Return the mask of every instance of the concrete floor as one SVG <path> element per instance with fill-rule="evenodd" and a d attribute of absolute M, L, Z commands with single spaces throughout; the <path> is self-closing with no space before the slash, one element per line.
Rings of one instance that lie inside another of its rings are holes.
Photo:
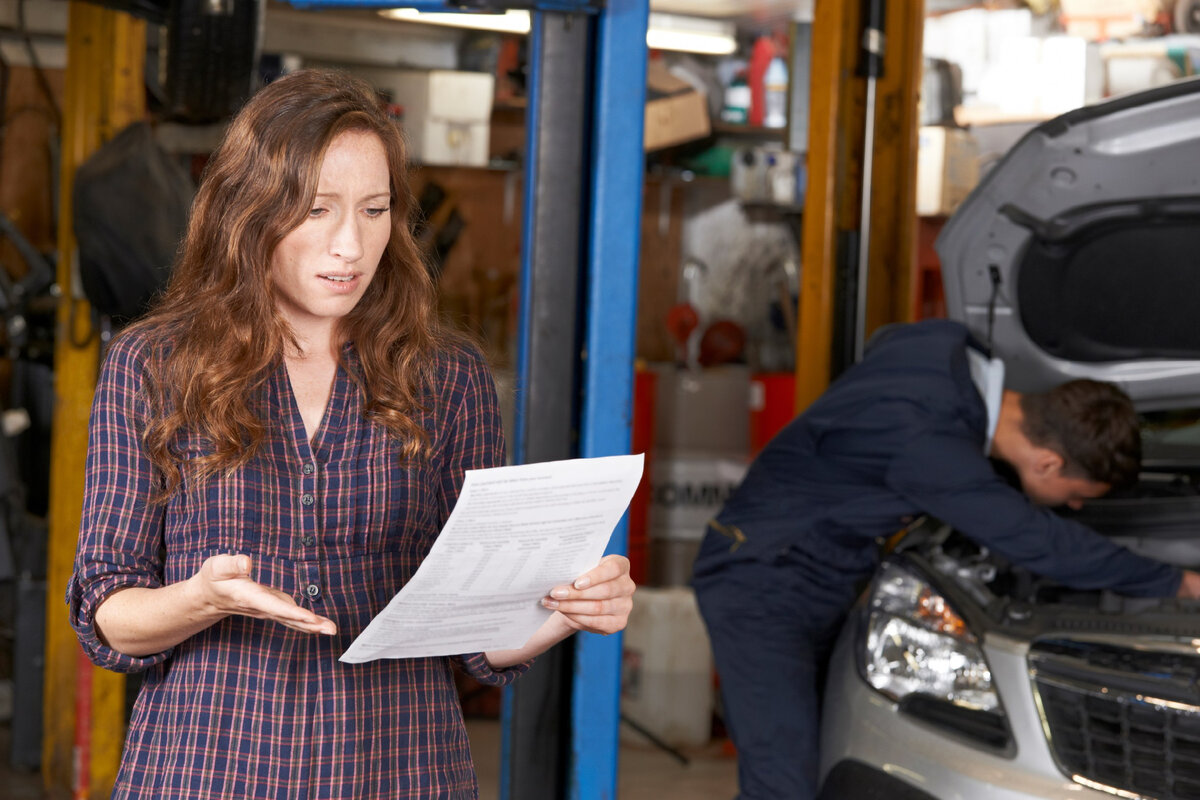
<path fill-rule="evenodd" d="M 0 719 L 0 788 L 0 796 L 8 800 L 69 800 L 70 792 L 48 793 L 43 790 L 40 774 L 12 767 L 10 762 L 11 732 L 9 721 Z"/>
<path fill-rule="evenodd" d="M 721 742 L 714 742 L 702 748 L 686 750 L 689 764 L 684 765 L 667 753 L 650 745 L 622 744 L 618 777 L 618 800 L 731 800 L 736 793 L 736 759 L 728 753 Z M 498 800 L 500 722 L 486 719 L 472 719 L 467 722 L 480 783 L 480 800 Z M 0 795 L 7 800 L 67 800 L 69 793 L 46 793 L 42 790 L 40 774 L 13 769 L 9 764 L 10 730 L 7 722 L 0 722 Z"/>
<path fill-rule="evenodd" d="M 618 800 L 731 800 L 737 794 L 736 775 L 736 758 L 728 754 L 722 742 L 715 741 L 702 748 L 690 748 L 683 752 L 690 762 L 684 765 L 664 751 L 651 745 L 622 744 L 619 755 Z M 480 800 L 498 800 L 499 757 L 501 731 L 499 721 L 484 719 L 468 719 L 467 724 L 480 785 Z"/>

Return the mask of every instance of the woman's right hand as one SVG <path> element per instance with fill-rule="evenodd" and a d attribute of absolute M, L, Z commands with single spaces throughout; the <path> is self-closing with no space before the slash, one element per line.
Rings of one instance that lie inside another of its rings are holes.
<path fill-rule="evenodd" d="M 256 582 L 251 578 L 251 558 L 245 555 L 218 554 L 208 558 L 191 580 L 200 598 L 216 612 L 230 615 L 234 614 L 274 621 L 300 632 L 330 634 L 337 633 L 336 623 L 298 605 L 292 597 L 283 592 Z"/>
<path fill-rule="evenodd" d="M 334 634 L 338 629 L 333 621 L 299 606 L 289 595 L 254 581 L 251 577 L 251 560 L 248 555 L 229 555 L 210 556 L 190 579 L 159 587 L 128 587 L 112 592 L 100 603 L 95 613 L 95 627 L 101 641 L 119 652 L 136 657 L 152 655 L 172 647 L 230 615 L 242 615 L 276 622 L 303 633 Z"/>

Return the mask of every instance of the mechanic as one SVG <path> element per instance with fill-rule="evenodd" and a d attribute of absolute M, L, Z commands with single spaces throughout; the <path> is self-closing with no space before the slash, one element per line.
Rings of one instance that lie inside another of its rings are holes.
<path fill-rule="evenodd" d="M 1130 399 L 1112 384 L 1077 379 L 1042 394 L 1021 394 L 1003 388 L 1003 362 L 989 357 L 964 326 L 946 319 L 888 327 L 875 336 L 862 361 L 845 372 L 812 406 L 773 438 L 751 465 L 743 481 L 709 525 L 694 567 L 694 588 L 713 646 L 727 727 L 739 754 L 739 800 L 809 800 L 817 795 L 820 689 L 830 651 L 847 613 L 877 565 L 882 543 L 920 513 L 934 516 L 1012 562 L 1075 589 L 1110 589 L 1130 596 L 1200 596 L 1200 575 L 1132 553 L 1083 525 L 1053 513 L 1050 506 L 1072 507 L 1137 481 L 1141 452 L 1137 417 Z M 996 468 L 1014 471 L 1022 489 L 1015 489 Z"/>

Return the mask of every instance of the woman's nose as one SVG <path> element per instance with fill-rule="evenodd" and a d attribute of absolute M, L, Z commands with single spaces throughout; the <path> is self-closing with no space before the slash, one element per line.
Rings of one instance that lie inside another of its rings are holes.
<path fill-rule="evenodd" d="M 362 237 L 357 220 L 352 215 L 348 215 L 338 223 L 331 244 L 332 254 L 347 261 L 354 261 L 362 256 Z"/>

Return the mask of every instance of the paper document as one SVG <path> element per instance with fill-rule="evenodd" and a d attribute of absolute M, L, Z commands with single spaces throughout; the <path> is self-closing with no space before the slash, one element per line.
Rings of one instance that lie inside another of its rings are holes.
<path fill-rule="evenodd" d="M 413 576 L 340 657 L 340 661 L 356 663 L 382 658 L 402 658 L 447 655 L 516 648 L 524 644 L 552 613 L 539 602 L 555 586 L 569 584 L 600 561 L 612 532 L 629 503 L 642 475 L 643 454 L 570 460 L 467 471 L 457 503 L 426 558 Z"/>

